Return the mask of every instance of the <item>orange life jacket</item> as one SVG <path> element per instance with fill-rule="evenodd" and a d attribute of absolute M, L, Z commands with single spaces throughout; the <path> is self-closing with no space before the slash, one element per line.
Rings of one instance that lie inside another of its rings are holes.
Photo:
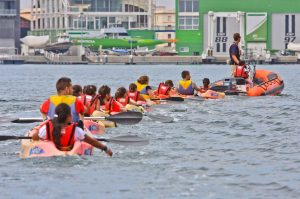
<path fill-rule="evenodd" d="M 171 89 L 172 88 L 168 86 L 163 83 L 160 83 L 158 88 L 157 91 L 157 95 L 168 95 L 168 93 Z"/>
<path fill-rule="evenodd" d="M 92 113 L 96 110 L 97 102 L 97 97 L 99 96 L 94 96 L 94 97 L 90 95 L 83 95 L 79 97 L 78 97 L 82 102 L 85 107 L 85 116 L 89 116 L 93 114 Z"/>
<path fill-rule="evenodd" d="M 210 89 L 208 88 L 200 87 L 199 91 L 200 93 L 204 93 Z"/>
<path fill-rule="evenodd" d="M 249 77 L 248 72 L 245 71 L 246 66 L 244 65 L 242 66 L 236 66 L 236 71 L 235 69 L 234 77 L 240 77 L 245 78 L 245 79 Z"/>
<path fill-rule="evenodd" d="M 126 98 L 121 98 L 115 99 L 120 103 L 125 107 L 128 103 L 129 105 L 130 97 L 129 96 L 126 96 Z"/>
<path fill-rule="evenodd" d="M 111 112 L 120 112 L 121 106 L 120 108 L 119 104 L 117 104 L 115 99 L 112 97 L 108 100 L 110 101 L 105 105 L 105 111 L 108 111 L 110 115 Z"/>
<path fill-rule="evenodd" d="M 133 92 L 128 92 L 128 94 L 129 98 L 130 98 L 135 101 L 138 101 L 139 99 L 139 94 L 141 94 L 137 91 Z"/>
<path fill-rule="evenodd" d="M 65 128 L 65 133 L 63 134 L 61 134 L 60 142 L 60 146 L 56 146 L 59 150 L 64 151 L 69 151 L 72 149 L 75 142 L 75 136 L 74 138 L 76 128 L 76 124 L 74 123 L 73 123 Z M 49 120 L 49 121 L 45 123 L 46 127 L 46 140 L 50 140 L 50 141 L 54 142 L 53 133 L 53 125 L 51 120 Z"/>

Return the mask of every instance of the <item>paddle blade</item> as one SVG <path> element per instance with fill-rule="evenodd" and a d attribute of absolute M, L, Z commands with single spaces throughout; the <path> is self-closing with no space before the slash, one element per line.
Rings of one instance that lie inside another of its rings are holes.
<path fill-rule="evenodd" d="M 156 114 L 155 115 L 151 114 L 147 114 L 148 117 L 153 120 L 158 121 L 162 123 L 172 123 L 174 120 L 174 118 L 169 116 L 167 116 Z"/>
<path fill-rule="evenodd" d="M 25 137 L 15 136 L 1 135 L 0 137 L 0 141 L 12 140 L 25 139 L 31 139 L 31 137 Z"/>
<path fill-rule="evenodd" d="M 123 145 L 128 146 L 143 146 L 149 144 L 149 139 L 144 138 L 134 135 L 127 135 L 123 136 L 120 136 L 108 139 L 105 140 L 111 143 Z"/>
<path fill-rule="evenodd" d="M 119 124 L 127 125 L 131 125 L 139 123 L 142 119 L 143 118 L 143 114 L 139 112 L 133 112 L 127 111 L 129 112 L 124 112 L 109 116 L 110 117 L 106 117 L 107 120 L 115 122 Z"/>
<path fill-rule="evenodd" d="M 180 97 L 169 97 L 171 98 L 166 98 L 165 100 L 179 102 L 183 102 L 184 100 L 184 98 Z"/>
<path fill-rule="evenodd" d="M 30 123 L 41 122 L 44 120 L 41 118 L 20 118 L 13 120 L 10 122 L 15 123 Z"/>

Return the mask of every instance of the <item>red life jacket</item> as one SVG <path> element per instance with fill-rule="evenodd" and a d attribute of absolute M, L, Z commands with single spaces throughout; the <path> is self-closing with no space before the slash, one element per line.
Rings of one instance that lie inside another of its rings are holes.
<path fill-rule="evenodd" d="M 137 91 L 135 92 L 128 92 L 128 97 L 137 102 L 139 99 L 139 94 L 141 94 Z"/>
<path fill-rule="evenodd" d="M 80 99 L 84 100 L 82 101 L 85 107 L 85 116 L 89 116 L 93 114 L 92 113 L 96 110 L 97 102 L 97 97 L 99 96 L 95 96 L 93 97 L 89 95 L 85 95 Z"/>
<path fill-rule="evenodd" d="M 64 151 L 69 151 L 72 149 L 75 142 L 75 136 L 74 138 L 76 127 L 75 123 L 72 123 L 72 124 L 66 127 L 65 129 L 65 133 L 63 134 L 61 134 L 60 142 L 60 146 L 56 146 L 59 150 Z M 50 141 L 54 142 L 53 133 L 53 125 L 51 120 L 49 120 L 46 124 L 45 122 L 46 128 L 46 140 L 50 140 Z"/>
<path fill-rule="evenodd" d="M 128 95 L 126 98 L 119 98 L 116 100 L 124 106 L 124 107 L 128 104 L 129 104 L 130 99 Z"/>
<path fill-rule="evenodd" d="M 158 88 L 157 91 L 157 95 L 168 95 L 168 93 L 171 89 L 172 88 L 168 86 L 163 83 L 160 83 Z"/>
<path fill-rule="evenodd" d="M 105 110 L 109 112 L 109 114 L 112 112 L 120 112 L 121 107 L 117 104 L 115 99 L 112 97 L 111 97 L 109 101 L 105 106 Z"/>
<path fill-rule="evenodd" d="M 248 79 L 249 74 L 248 76 L 248 72 L 245 71 L 246 66 L 244 65 L 242 66 L 236 66 L 236 68 L 235 72 L 234 77 L 241 77 L 246 79 L 247 77 Z"/>

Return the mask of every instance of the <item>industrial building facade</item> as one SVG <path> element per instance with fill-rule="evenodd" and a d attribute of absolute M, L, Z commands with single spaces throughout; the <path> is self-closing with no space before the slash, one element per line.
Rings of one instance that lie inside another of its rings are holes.
<path fill-rule="evenodd" d="M 0 55 L 9 55 L 18 54 L 20 49 L 20 19 L 19 15 L 20 11 L 20 1 L 18 0 L 0 0 L 0 32 Z"/>
<path fill-rule="evenodd" d="M 234 0 L 176 0 L 176 49 L 180 55 L 197 55 L 206 54 L 210 49 L 214 56 L 223 56 L 228 54 L 228 49 L 233 41 L 232 34 L 238 32 L 242 35 L 242 39 L 243 48 L 251 51 L 255 51 L 259 54 L 264 54 L 266 50 L 273 51 L 286 49 L 288 42 L 300 43 L 300 1 L 290 0 L 280 1 L 282 0 L 242 0 L 238 1 Z"/>

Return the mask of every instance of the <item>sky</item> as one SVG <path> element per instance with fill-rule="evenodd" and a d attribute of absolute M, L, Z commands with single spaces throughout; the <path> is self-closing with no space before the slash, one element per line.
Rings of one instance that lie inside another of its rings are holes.
<path fill-rule="evenodd" d="M 153 0 L 157 2 L 157 5 L 161 5 L 168 6 L 168 7 L 172 6 L 172 8 L 176 7 L 173 5 L 175 4 L 174 1 L 176 0 Z M 20 0 L 21 4 L 21 8 L 30 8 L 30 6 L 31 0 Z"/>

